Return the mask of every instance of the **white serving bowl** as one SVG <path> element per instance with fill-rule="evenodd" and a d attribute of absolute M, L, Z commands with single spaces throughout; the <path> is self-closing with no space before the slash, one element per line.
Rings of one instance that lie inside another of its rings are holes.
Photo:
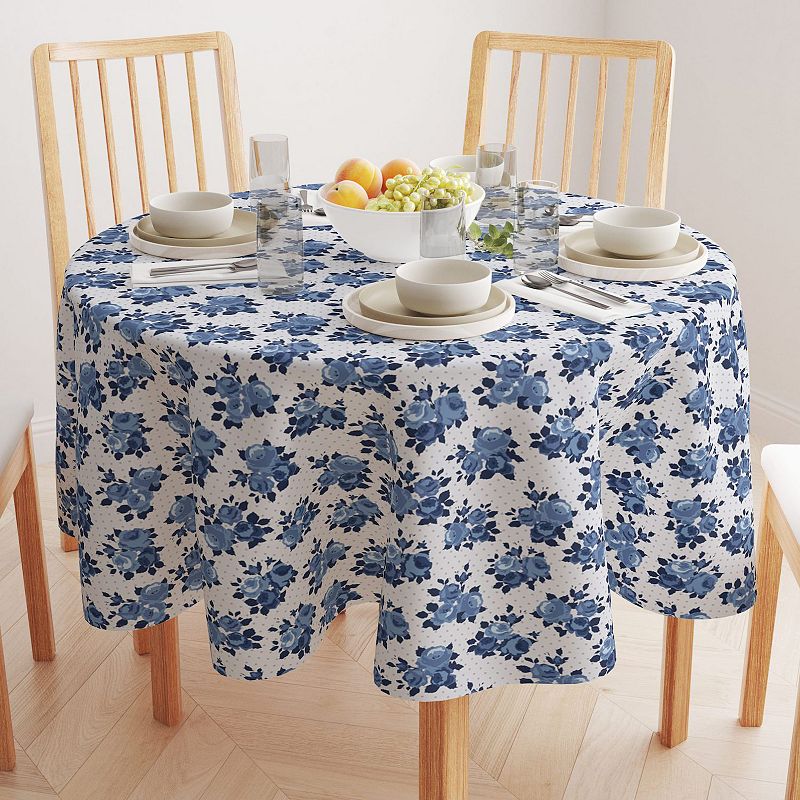
<path fill-rule="evenodd" d="M 397 263 L 420 259 L 420 212 L 392 212 L 364 210 L 347 207 L 329 202 L 324 197 L 325 191 L 333 184 L 327 184 L 318 191 L 318 200 L 332 226 L 351 247 L 376 260 Z M 465 221 L 467 226 L 474 221 L 485 195 L 482 187 L 474 186 L 475 199 L 465 205 Z"/>
<path fill-rule="evenodd" d="M 233 199 L 226 194 L 200 191 L 186 191 L 160 195 L 150 200 L 150 217 L 153 226 L 158 233 L 164 236 L 186 239 L 210 237 L 227 231 L 232 226 L 234 211 Z"/>
<path fill-rule="evenodd" d="M 430 167 L 456 171 L 465 172 L 469 174 L 470 179 L 474 184 L 476 177 L 476 155 L 463 155 L 445 156 L 434 159 L 428 163 Z"/>
<path fill-rule="evenodd" d="M 491 269 L 483 263 L 456 259 L 441 258 L 415 260 L 399 265 L 395 271 L 396 290 L 401 303 L 410 310 L 433 316 L 448 316 L 466 314 L 486 304 L 491 290 Z"/>
<path fill-rule="evenodd" d="M 598 246 L 607 252 L 622 256 L 637 258 L 654 256 L 672 249 L 677 243 L 679 235 L 681 219 L 676 213 L 656 208 L 631 206 L 606 209 L 594 213 L 593 222 L 594 237 Z"/>

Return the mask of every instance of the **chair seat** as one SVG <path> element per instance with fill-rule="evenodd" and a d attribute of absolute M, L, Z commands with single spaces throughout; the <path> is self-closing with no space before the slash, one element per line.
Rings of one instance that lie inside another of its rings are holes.
<path fill-rule="evenodd" d="M 761 459 L 762 466 L 766 477 L 790 527 L 796 538 L 800 541 L 800 445 L 769 445 L 763 449 Z"/>
<path fill-rule="evenodd" d="M 0 473 L 6 468 L 24 433 L 33 416 L 33 404 L 26 399 L 22 400 L 2 397 L 0 401 Z"/>

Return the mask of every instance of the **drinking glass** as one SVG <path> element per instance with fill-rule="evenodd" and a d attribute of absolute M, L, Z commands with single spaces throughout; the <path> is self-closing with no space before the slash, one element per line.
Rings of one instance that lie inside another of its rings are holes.
<path fill-rule="evenodd" d="M 514 270 L 519 274 L 538 269 L 551 269 L 557 266 L 559 246 L 559 207 L 561 198 L 558 184 L 550 181 L 532 180 L 520 182 L 515 188 L 517 227 L 513 242 L 514 256 Z"/>
<path fill-rule="evenodd" d="M 420 212 L 420 258 L 463 258 L 465 254 L 466 228 L 464 210 L 464 202 L 463 198 L 458 204 L 451 207 L 432 209 L 427 209 L 423 206 Z"/>
<path fill-rule="evenodd" d="M 303 240 L 301 199 L 286 191 L 264 189 L 259 191 L 257 202 L 257 273 L 259 286 L 263 294 L 271 296 L 293 293 L 303 286 Z"/>
<path fill-rule="evenodd" d="M 257 219 L 257 270 L 259 287 L 264 295 L 281 295 L 296 291 L 303 285 L 303 243 L 301 200 L 290 193 L 288 138 L 281 134 L 261 134 L 250 137 L 250 202 Z"/>
<path fill-rule="evenodd" d="M 486 195 L 481 208 L 481 216 L 497 219 L 514 219 L 514 191 L 517 181 L 517 150 L 515 146 L 502 143 L 480 144 L 476 154 L 476 183 L 485 189 Z"/>
<path fill-rule="evenodd" d="M 288 192 L 289 186 L 289 160 L 288 137 L 282 134 L 259 134 L 250 137 L 250 187 L 251 191 L 262 189 L 282 189 Z"/>

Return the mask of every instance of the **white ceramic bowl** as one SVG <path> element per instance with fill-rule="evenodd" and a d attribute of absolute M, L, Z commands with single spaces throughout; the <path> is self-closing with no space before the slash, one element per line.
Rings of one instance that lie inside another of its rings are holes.
<path fill-rule="evenodd" d="M 376 260 L 397 263 L 420 259 L 420 212 L 387 212 L 356 209 L 335 204 L 325 200 L 324 193 L 331 184 L 327 184 L 318 191 L 318 201 L 326 213 L 327 218 L 333 227 L 351 247 Z M 475 199 L 465 205 L 465 220 L 467 226 L 474 221 L 485 195 L 482 187 L 474 186 Z"/>
<path fill-rule="evenodd" d="M 465 172 L 469 173 L 470 179 L 474 184 L 476 173 L 476 155 L 463 155 L 445 156 L 434 159 L 428 163 L 430 167 Z"/>
<path fill-rule="evenodd" d="M 403 306 L 419 313 L 434 316 L 447 316 L 465 314 L 480 308 L 487 302 L 491 288 L 491 269 L 479 262 L 442 258 L 417 260 L 399 265 L 395 272 L 395 280 L 398 297 Z"/>
<path fill-rule="evenodd" d="M 187 191 L 160 195 L 150 200 L 150 216 L 153 227 L 161 235 L 176 238 L 205 238 L 225 232 L 231 227 L 233 221 L 234 207 L 232 198 L 222 193 L 196 191 Z"/>
<path fill-rule="evenodd" d="M 654 256 L 672 249 L 677 243 L 680 231 L 680 217 L 676 213 L 656 208 L 631 206 L 605 209 L 594 214 L 593 221 L 594 237 L 598 246 L 610 253 L 627 257 L 640 258 Z"/>

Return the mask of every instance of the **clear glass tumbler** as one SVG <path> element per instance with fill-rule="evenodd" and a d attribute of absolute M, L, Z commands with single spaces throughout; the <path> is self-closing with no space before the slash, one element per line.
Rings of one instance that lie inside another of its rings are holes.
<path fill-rule="evenodd" d="M 250 204 L 257 217 L 257 269 L 259 286 L 265 295 L 276 295 L 294 292 L 303 285 L 303 241 L 301 201 L 289 192 L 290 182 L 288 138 L 282 134 L 260 134 L 250 137 Z"/>
<path fill-rule="evenodd" d="M 514 256 L 514 271 L 521 274 L 536 269 L 552 269 L 558 265 L 559 237 L 559 209 L 561 198 L 558 184 L 550 181 L 531 181 L 519 182 L 515 188 L 517 227 L 513 242 Z"/>
<path fill-rule="evenodd" d="M 480 144 L 476 154 L 476 183 L 485 189 L 486 195 L 480 211 L 480 217 L 498 220 L 510 220 L 514 223 L 514 192 L 517 182 L 517 150 L 515 146 L 502 143 Z"/>
<path fill-rule="evenodd" d="M 263 294 L 270 296 L 293 293 L 303 286 L 303 234 L 301 200 L 287 191 L 261 189 L 256 200 L 257 218 L 257 273 L 259 286 Z"/>
<path fill-rule="evenodd" d="M 250 137 L 250 191 L 261 189 L 281 189 L 287 192 L 290 185 L 288 136 L 281 134 L 259 134 Z"/>
<path fill-rule="evenodd" d="M 420 258 L 461 258 L 465 256 L 466 229 L 465 220 L 464 203 L 463 198 L 460 203 L 451 207 L 432 209 L 423 208 L 420 212 Z"/>

